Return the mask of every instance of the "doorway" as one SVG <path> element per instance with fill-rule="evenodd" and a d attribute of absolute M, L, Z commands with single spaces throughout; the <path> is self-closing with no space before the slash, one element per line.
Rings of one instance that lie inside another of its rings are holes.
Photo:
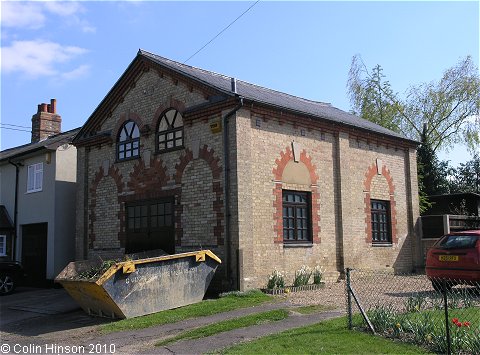
<path fill-rule="evenodd" d="M 25 285 L 39 287 L 46 286 L 47 250 L 48 223 L 39 223 L 37 224 L 22 225 L 22 263 L 26 275 L 25 280 Z"/>

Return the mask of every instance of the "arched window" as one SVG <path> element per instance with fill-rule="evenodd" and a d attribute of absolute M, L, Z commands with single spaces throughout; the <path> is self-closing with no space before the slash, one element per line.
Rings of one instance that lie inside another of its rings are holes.
<path fill-rule="evenodd" d="M 138 127 L 133 121 L 126 121 L 120 130 L 117 142 L 117 159 L 122 160 L 134 158 L 139 156 L 140 135 Z"/>
<path fill-rule="evenodd" d="M 174 109 L 169 109 L 161 116 L 158 127 L 157 134 L 157 150 L 160 152 L 172 150 L 182 148 L 184 143 L 183 134 L 183 119 L 181 113 Z"/>

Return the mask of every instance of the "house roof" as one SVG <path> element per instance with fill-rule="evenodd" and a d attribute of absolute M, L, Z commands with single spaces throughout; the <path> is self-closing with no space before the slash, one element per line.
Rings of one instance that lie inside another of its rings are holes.
<path fill-rule="evenodd" d="M 80 128 L 76 128 L 76 129 L 50 136 L 49 138 L 39 141 L 40 142 L 31 143 L 0 151 L 0 162 L 2 162 L 20 157 L 37 152 L 43 150 L 53 150 L 63 144 L 67 143 L 71 143 L 76 134 L 79 132 Z"/>
<path fill-rule="evenodd" d="M 405 141 L 415 145 L 419 143 L 374 123 L 339 109 L 328 103 L 313 101 L 263 87 L 236 79 L 236 92 L 232 92 L 232 77 L 180 63 L 140 49 L 132 62 L 108 93 L 89 118 L 73 142 L 87 138 L 89 132 L 99 125 L 111 111 L 111 106 L 117 99 L 122 97 L 122 91 L 129 86 L 128 82 L 135 77 L 135 71 L 141 70 L 140 63 L 145 62 L 154 64 L 179 74 L 207 87 L 227 98 L 240 97 L 247 100 L 297 114 L 305 115 L 310 118 L 328 123 L 337 124 Z"/>
<path fill-rule="evenodd" d="M 4 205 L 0 205 L 0 230 L 11 229 L 13 229 L 14 228 L 13 223 L 11 219 L 5 206 Z"/>
<path fill-rule="evenodd" d="M 402 139 L 417 143 L 416 141 L 411 140 L 400 134 L 385 128 L 370 121 L 366 120 L 337 108 L 328 103 L 314 101 L 295 96 L 263 87 L 240 80 L 236 79 L 236 94 L 246 99 L 276 107 L 308 115 L 320 119 L 349 126 L 363 129 L 388 136 Z M 223 92 L 229 95 L 236 95 L 231 90 L 231 82 L 232 78 L 224 75 L 180 63 L 140 49 L 137 55 L 145 57 L 161 65 L 171 69 Z"/>

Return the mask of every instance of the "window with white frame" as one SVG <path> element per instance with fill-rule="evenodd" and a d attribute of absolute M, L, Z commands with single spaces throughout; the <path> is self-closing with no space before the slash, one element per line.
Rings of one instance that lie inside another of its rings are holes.
<path fill-rule="evenodd" d="M 33 192 L 42 191 L 43 177 L 43 163 L 36 163 L 38 164 L 29 165 L 28 167 L 27 188 L 27 192 Z"/>
<path fill-rule="evenodd" d="M 0 256 L 6 256 L 6 247 L 7 249 L 6 242 L 6 235 L 0 235 Z"/>

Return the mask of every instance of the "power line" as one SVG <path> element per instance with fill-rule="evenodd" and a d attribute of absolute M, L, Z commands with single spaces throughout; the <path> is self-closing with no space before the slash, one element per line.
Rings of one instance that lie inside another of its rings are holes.
<path fill-rule="evenodd" d="M 0 123 L 0 125 L 10 126 L 14 127 L 25 128 L 30 128 L 30 126 L 24 126 L 12 124 L 6 123 Z"/>
<path fill-rule="evenodd" d="M 31 130 L 21 129 L 17 128 L 3 127 L 0 126 L 0 129 L 14 130 L 17 131 L 27 132 L 31 133 Z"/>
<path fill-rule="evenodd" d="M 246 10 L 233 21 L 216 35 L 198 50 L 196 52 L 183 62 L 184 65 L 187 62 L 197 54 L 201 51 L 218 37 L 230 27 L 238 20 L 244 15 L 257 4 L 260 0 L 258 0 L 253 4 Z"/>

